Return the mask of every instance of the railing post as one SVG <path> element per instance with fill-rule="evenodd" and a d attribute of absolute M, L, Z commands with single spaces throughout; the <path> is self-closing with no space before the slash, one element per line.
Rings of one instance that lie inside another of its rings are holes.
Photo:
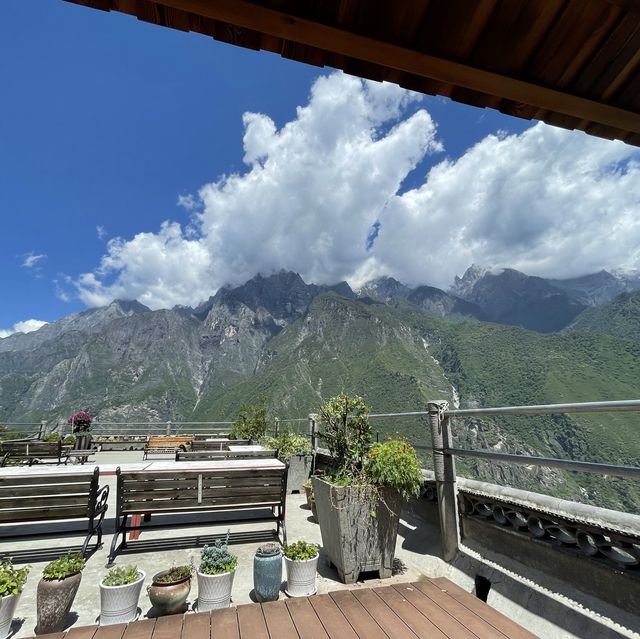
<path fill-rule="evenodd" d="M 279 423 L 280 421 L 278 417 L 276 417 L 274 421 L 275 423 L 275 436 L 278 437 L 279 429 Z"/>
<path fill-rule="evenodd" d="M 457 503 L 457 494 L 455 464 L 454 457 L 448 452 L 451 446 L 450 419 L 443 414 L 448 405 L 446 401 L 428 403 L 429 420 L 432 436 L 434 469 L 436 484 L 439 516 L 444 560 L 448 562 L 452 561 L 456 558 L 459 548 L 459 521 Z"/>
<path fill-rule="evenodd" d="M 39 440 L 42 440 L 46 436 L 47 424 L 46 420 L 41 420 L 40 425 L 38 437 Z"/>
<path fill-rule="evenodd" d="M 169 436 L 171 435 L 172 424 L 170 420 L 168 420 L 166 426 L 166 435 Z"/>
<path fill-rule="evenodd" d="M 312 450 L 312 474 L 315 473 L 316 463 L 317 441 L 317 414 L 309 414 L 308 418 L 309 430 L 309 434 L 311 442 Z"/>

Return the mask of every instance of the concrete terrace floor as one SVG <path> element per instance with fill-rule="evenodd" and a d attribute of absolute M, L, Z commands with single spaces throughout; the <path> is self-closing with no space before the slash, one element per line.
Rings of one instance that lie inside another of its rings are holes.
<path fill-rule="evenodd" d="M 433 503 L 417 499 L 402 515 L 398 533 L 394 574 L 389 580 L 379 580 L 376 573 L 362 575 L 358 584 L 346 586 L 338 581 L 336 571 L 328 565 L 321 548 L 317 580 L 319 594 L 345 588 L 375 587 L 392 583 L 418 581 L 424 576 L 449 578 L 469 592 L 473 592 L 475 576 L 479 574 L 490 580 L 492 585 L 487 603 L 541 637 L 573 639 L 596 636 L 602 639 L 621 637 L 639 638 L 640 621 L 637 616 L 622 612 L 588 596 L 545 574 L 539 573 L 491 550 L 475 550 L 462 546 L 459 558 L 449 565 L 442 560 L 436 509 Z M 100 606 L 99 583 L 107 571 L 106 564 L 113 533 L 116 491 L 115 476 L 101 476 L 101 483 L 110 485 L 109 508 L 104 524 L 103 547 L 90 557 L 83 573 L 82 581 L 68 620 L 68 627 L 96 624 Z M 149 585 L 154 574 L 172 565 L 199 563 L 200 548 L 185 547 L 177 550 L 165 551 L 124 552 L 117 556 L 115 565 L 133 564 L 146 573 L 145 585 Z M 30 564 L 30 574 L 17 609 L 11 637 L 15 639 L 32 636 L 36 623 L 36 587 L 46 562 Z M 320 527 L 314 523 L 304 495 L 293 494 L 288 497 L 286 522 L 289 542 L 301 539 L 322 545 Z M 232 593 L 233 605 L 253 602 L 253 554 L 260 543 L 232 544 L 230 550 L 239 557 Z M 216 516 L 199 515 L 193 527 L 143 531 L 140 540 L 188 537 L 200 534 L 224 534 L 228 527 L 224 522 L 204 521 Z M 1 550 L 29 548 L 44 544 L 55 546 L 78 545 L 84 537 L 83 533 L 68 533 L 73 523 L 60 525 L 61 538 L 0 543 Z M 97 453 L 95 463 L 86 467 L 141 462 L 142 451 L 113 451 Z M 231 524 L 232 532 L 275 527 L 271 523 Z M 144 588 L 139 601 L 141 619 L 153 614 Z M 197 580 L 194 576 L 188 602 L 190 611 L 197 598 Z M 284 589 L 285 571 L 283 565 L 283 585 L 279 598 L 285 598 Z"/>

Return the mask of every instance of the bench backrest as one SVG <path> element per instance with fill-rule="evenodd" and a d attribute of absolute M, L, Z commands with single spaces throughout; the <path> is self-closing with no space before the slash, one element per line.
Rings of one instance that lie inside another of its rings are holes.
<path fill-rule="evenodd" d="M 72 519 L 92 517 L 94 513 L 98 488 L 99 469 L 96 467 L 93 472 L 66 475 L 62 474 L 43 475 L 37 474 L 21 474 L 0 477 L 0 523 L 16 523 L 34 521 Z"/>
<path fill-rule="evenodd" d="M 149 448 L 165 448 L 178 447 L 182 445 L 191 444 L 194 436 L 187 435 L 182 436 L 150 436 L 146 445 Z"/>
<path fill-rule="evenodd" d="M 191 443 L 191 451 L 217 451 L 225 449 L 229 442 L 220 440 L 220 441 L 193 440 Z"/>
<path fill-rule="evenodd" d="M 116 472 L 117 478 L 117 516 L 127 513 L 182 512 L 205 510 L 232 510 L 262 507 L 284 506 L 286 499 L 286 468 L 262 469 L 231 469 L 215 472 L 206 470 L 201 473 L 175 471 L 170 473 L 151 473 L 147 471 L 122 471 L 119 467 Z"/>
<path fill-rule="evenodd" d="M 213 460 L 241 459 L 268 458 L 277 458 L 277 451 L 268 449 L 260 451 L 247 451 L 211 450 L 193 451 L 189 452 L 179 451 L 176 452 L 176 461 L 190 461 Z"/>
<path fill-rule="evenodd" d="M 4 453 L 9 453 L 9 457 L 17 457 L 21 458 L 30 457 L 60 457 L 62 450 L 62 441 L 52 442 L 46 442 L 38 440 L 33 441 L 9 441 L 0 443 L 0 450 Z"/>

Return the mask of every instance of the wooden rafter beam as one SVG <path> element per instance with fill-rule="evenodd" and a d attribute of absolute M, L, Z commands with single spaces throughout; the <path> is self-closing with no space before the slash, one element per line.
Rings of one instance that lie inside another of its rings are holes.
<path fill-rule="evenodd" d="M 239 27 L 335 53 L 429 79 L 438 81 L 570 116 L 629 132 L 640 134 L 640 114 L 596 101 L 455 62 L 356 34 L 308 20 L 295 17 L 283 12 L 262 7 L 245 0 L 161 0 L 160 4 Z"/>

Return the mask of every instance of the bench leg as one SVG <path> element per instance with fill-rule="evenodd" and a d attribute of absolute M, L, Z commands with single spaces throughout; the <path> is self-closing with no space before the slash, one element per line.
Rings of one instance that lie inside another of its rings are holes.
<path fill-rule="evenodd" d="M 282 544 L 285 545 L 287 544 L 287 538 L 286 525 L 284 519 L 278 521 L 278 527 L 277 532 L 278 534 L 281 530 L 282 536 Z"/>
<path fill-rule="evenodd" d="M 111 546 L 107 565 L 112 565 L 118 551 L 122 548 L 126 547 L 126 526 L 127 516 L 126 514 L 122 516 L 122 521 L 119 525 L 116 520 L 116 530 L 115 530 Z M 122 534 L 122 539 L 119 546 L 118 543 L 120 534 Z"/>

